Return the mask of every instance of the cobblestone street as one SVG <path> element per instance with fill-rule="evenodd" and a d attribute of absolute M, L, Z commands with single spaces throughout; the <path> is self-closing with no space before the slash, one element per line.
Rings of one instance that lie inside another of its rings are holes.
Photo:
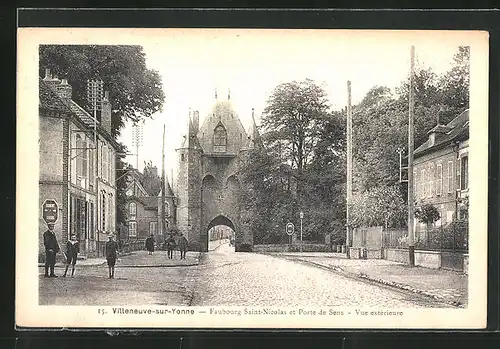
<path fill-rule="evenodd" d="M 233 248 L 226 244 L 205 256 L 199 267 L 199 275 L 196 282 L 196 287 L 193 305 L 204 306 L 330 306 L 355 306 L 414 307 L 438 307 L 449 308 L 446 304 L 436 302 L 431 299 L 405 291 L 400 291 L 362 281 L 355 280 L 320 268 L 266 255 L 247 253 L 235 253 Z"/>
<path fill-rule="evenodd" d="M 115 279 L 108 279 L 108 269 L 105 264 L 97 265 L 78 265 L 74 277 L 60 277 L 64 272 L 63 267 L 56 267 L 56 274 L 59 278 L 43 278 L 43 268 L 39 268 L 40 273 L 39 280 L 40 284 L 39 305 L 100 305 L 104 306 L 117 305 L 140 305 L 151 304 L 181 306 L 188 305 L 191 301 L 194 279 L 194 268 L 185 265 L 198 263 L 198 253 L 188 252 L 186 260 L 180 260 L 178 252 L 174 260 L 168 260 L 164 251 L 156 251 L 151 257 L 144 251 L 140 251 L 120 258 L 117 263 L 115 271 Z"/>
<path fill-rule="evenodd" d="M 199 261 L 198 253 L 189 252 L 186 260 L 168 260 L 163 252 L 158 251 L 151 257 L 144 251 L 139 251 L 119 259 L 116 268 L 115 279 L 107 279 L 108 272 L 106 264 L 77 266 L 75 277 L 61 277 L 64 271 L 62 266 L 56 268 L 57 278 L 43 278 L 43 268 L 40 268 L 40 294 L 39 301 L 41 305 L 141 305 L 152 304 L 180 306 L 184 305 L 207 306 L 334 306 L 433 307 L 451 307 L 427 297 L 405 291 L 400 291 L 383 286 L 350 278 L 316 266 L 267 255 L 251 253 L 235 253 L 233 248 L 226 243 L 203 255 Z"/>

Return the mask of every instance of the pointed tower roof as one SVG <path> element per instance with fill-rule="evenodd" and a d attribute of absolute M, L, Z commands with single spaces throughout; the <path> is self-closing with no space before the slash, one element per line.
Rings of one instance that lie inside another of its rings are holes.
<path fill-rule="evenodd" d="M 205 153 L 213 153 L 213 149 L 214 131 L 217 126 L 222 125 L 225 129 L 227 133 L 227 154 L 237 154 L 241 148 L 246 147 L 247 134 L 230 100 L 222 101 L 218 100 L 214 105 L 210 113 L 206 116 L 198 133 L 199 144 Z"/>

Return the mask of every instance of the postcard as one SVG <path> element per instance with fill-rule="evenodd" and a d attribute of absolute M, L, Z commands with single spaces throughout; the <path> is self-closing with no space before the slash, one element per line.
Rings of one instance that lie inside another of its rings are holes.
<path fill-rule="evenodd" d="M 487 310 L 488 58 L 488 32 L 473 31 L 208 29 L 22 28 L 18 29 L 17 110 L 16 326 L 20 329 L 43 328 L 77 328 L 344 329 L 485 329 Z"/>

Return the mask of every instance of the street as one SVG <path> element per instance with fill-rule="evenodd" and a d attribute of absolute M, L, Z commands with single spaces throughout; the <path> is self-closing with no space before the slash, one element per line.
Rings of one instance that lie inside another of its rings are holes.
<path fill-rule="evenodd" d="M 234 247 L 224 244 L 202 257 L 199 265 L 189 265 L 195 253 L 189 252 L 187 262 L 178 260 L 173 262 L 186 264 L 178 266 L 165 266 L 166 258 L 164 252 L 156 251 L 154 256 L 147 256 L 146 251 L 139 251 L 130 256 L 124 257 L 117 265 L 115 279 L 107 279 L 107 265 L 89 266 L 77 266 L 75 277 L 44 278 L 40 267 L 40 305 L 143 305 L 148 304 L 189 306 L 346 306 L 423 307 L 448 307 L 426 297 L 403 291 L 395 290 L 346 277 L 317 267 L 266 255 L 250 253 L 234 253 Z M 60 276 L 63 272 L 63 268 L 56 268 L 56 273 Z"/>

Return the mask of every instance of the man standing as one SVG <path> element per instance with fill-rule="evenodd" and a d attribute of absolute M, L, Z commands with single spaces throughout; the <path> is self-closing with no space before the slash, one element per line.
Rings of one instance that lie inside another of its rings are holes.
<path fill-rule="evenodd" d="M 181 258 L 181 259 L 185 259 L 187 250 L 188 248 L 188 242 L 187 238 L 183 235 L 181 235 L 179 241 L 179 247 Z"/>
<path fill-rule="evenodd" d="M 45 251 L 46 255 L 45 268 L 45 272 L 44 277 L 58 277 L 54 274 L 54 270 L 56 259 L 56 253 L 58 253 L 60 249 L 54 231 L 54 223 L 47 223 L 48 229 L 43 235 Z M 50 269 L 50 276 L 49 273 L 49 267 Z"/>
<path fill-rule="evenodd" d="M 169 259 L 173 259 L 173 250 L 175 249 L 176 245 L 175 239 L 173 238 L 172 233 L 167 239 L 165 242 L 167 250 L 167 254 Z"/>
<path fill-rule="evenodd" d="M 154 250 L 154 244 L 155 242 L 153 234 L 151 234 L 150 237 L 147 238 L 145 242 L 145 246 L 148 251 L 148 254 L 151 255 L 153 254 Z"/>
<path fill-rule="evenodd" d="M 108 237 L 109 239 L 105 246 L 106 253 L 106 257 L 109 271 L 109 279 L 114 278 L 114 273 L 115 265 L 117 257 L 117 251 L 118 247 L 117 243 L 113 240 L 113 235 L 109 233 Z"/>

